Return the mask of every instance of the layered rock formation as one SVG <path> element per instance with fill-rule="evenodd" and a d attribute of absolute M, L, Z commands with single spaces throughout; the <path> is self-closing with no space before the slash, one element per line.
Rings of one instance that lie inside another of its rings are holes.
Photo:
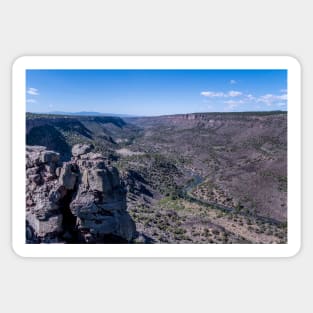
<path fill-rule="evenodd" d="M 75 145 L 72 150 L 73 158 L 68 162 L 61 163 L 59 154 L 53 151 L 48 151 L 45 147 L 37 146 L 27 146 L 26 153 L 26 239 L 27 243 L 129 243 L 135 236 L 136 232 L 135 226 L 126 209 L 126 192 L 124 187 L 121 183 L 117 169 L 109 165 L 102 155 L 91 152 L 93 147 L 89 145 Z"/>

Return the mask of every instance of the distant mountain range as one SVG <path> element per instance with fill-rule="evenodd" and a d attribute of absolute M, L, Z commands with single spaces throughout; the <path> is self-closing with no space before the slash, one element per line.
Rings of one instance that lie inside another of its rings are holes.
<path fill-rule="evenodd" d="M 41 113 L 43 112 L 37 112 L 35 113 L 42 114 L 61 115 L 65 115 L 82 116 L 108 116 L 127 117 L 135 117 L 135 115 L 122 114 L 110 113 L 104 113 L 89 111 L 72 112 L 56 111 L 52 111 L 50 112 Z"/>
<path fill-rule="evenodd" d="M 29 112 L 29 113 L 49 115 L 54 115 L 77 116 L 101 116 L 108 117 L 106 116 L 125 118 L 142 118 L 149 117 L 150 116 L 139 115 L 124 114 L 110 113 L 104 113 L 92 111 L 69 112 L 61 111 L 52 111 L 48 112 Z M 187 115 L 191 115 L 193 114 L 199 116 L 204 114 L 209 116 L 210 115 L 218 114 L 229 115 L 263 115 L 282 114 L 286 114 L 287 112 L 288 111 L 276 110 L 274 111 L 257 111 L 235 112 L 199 112 L 195 113 L 175 114 L 170 114 L 158 115 L 161 116 L 169 116 L 167 117 L 174 116 Z M 150 117 L 154 118 L 158 116 L 151 116 Z"/>

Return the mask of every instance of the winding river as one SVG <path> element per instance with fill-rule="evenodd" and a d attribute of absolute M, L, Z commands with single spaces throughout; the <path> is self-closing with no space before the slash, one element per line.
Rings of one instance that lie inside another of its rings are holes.
<path fill-rule="evenodd" d="M 235 212 L 238 214 L 248 217 L 258 218 L 257 219 L 271 224 L 280 225 L 283 223 L 272 218 L 241 212 L 238 212 L 235 208 L 226 206 L 215 202 L 202 200 L 194 197 L 191 193 L 192 191 L 193 190 L 205 180 L 205 178 L 197 174 L 193 173 L 191 173 L 191 178 L 187 184 L 183 187 L 183 191 L 186 193 L 186 198 L 191 201 L 194 202 L 201 204 L 201 205 L 210 206 L 221 211 L 230 213 Z"/>

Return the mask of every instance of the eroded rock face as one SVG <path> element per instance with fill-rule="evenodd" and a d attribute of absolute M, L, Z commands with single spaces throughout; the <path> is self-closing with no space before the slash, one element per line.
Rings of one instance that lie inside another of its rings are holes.
<path fill-rule="evenodd" d="M 59 159 L 59 154 L 52 151 L 47 151 L 45 147 L 39 146 L 28 146 L 26 149 L 26 238 L 27 242 L 38 242 L 42 239 L 43 242 L 55 242 L 60 234 L 62 233 L 62 227 L 63 217 L 60 208 L 56 203 L 49 200 L 49 195 L 57 186 L 55 171 L 58 165 Z"/>
<path fill-rule="evenodd" d="M 52 151 L 47 151 L 43 146 L 27 146 L 26 153 L 26 238 L 28 243 L 95 243 L 118 242 L 129 242 L 135 237 L 136 228 L 126 209 L 126 192 L 120 181 L 119 174 L 116 168 L 108 165 L 102 155 L 91 152 L 93 146 L 87 145 L 77 145 L 72 148 L 73 156 L 72 161 L 59 164 L 59 154 Z"/>

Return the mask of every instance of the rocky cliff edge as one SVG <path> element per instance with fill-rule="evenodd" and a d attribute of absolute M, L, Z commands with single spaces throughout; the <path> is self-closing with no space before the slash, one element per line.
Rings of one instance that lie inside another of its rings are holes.
<path fill-rule="evenodd" d="M 60 155 L 41 146 L 27 146 L 26 151 L 26 243 L 127 243 L 132 241 L 136 234 L 135 224 L 127 212 L 126 201 L 126 191 L 120 180 L 118 170 L 107 162 L 102 155 L 92 152 L 94 146 L 85 144 L 77 144 L 72 149 L 72 161 L 60 163 Z"/>

